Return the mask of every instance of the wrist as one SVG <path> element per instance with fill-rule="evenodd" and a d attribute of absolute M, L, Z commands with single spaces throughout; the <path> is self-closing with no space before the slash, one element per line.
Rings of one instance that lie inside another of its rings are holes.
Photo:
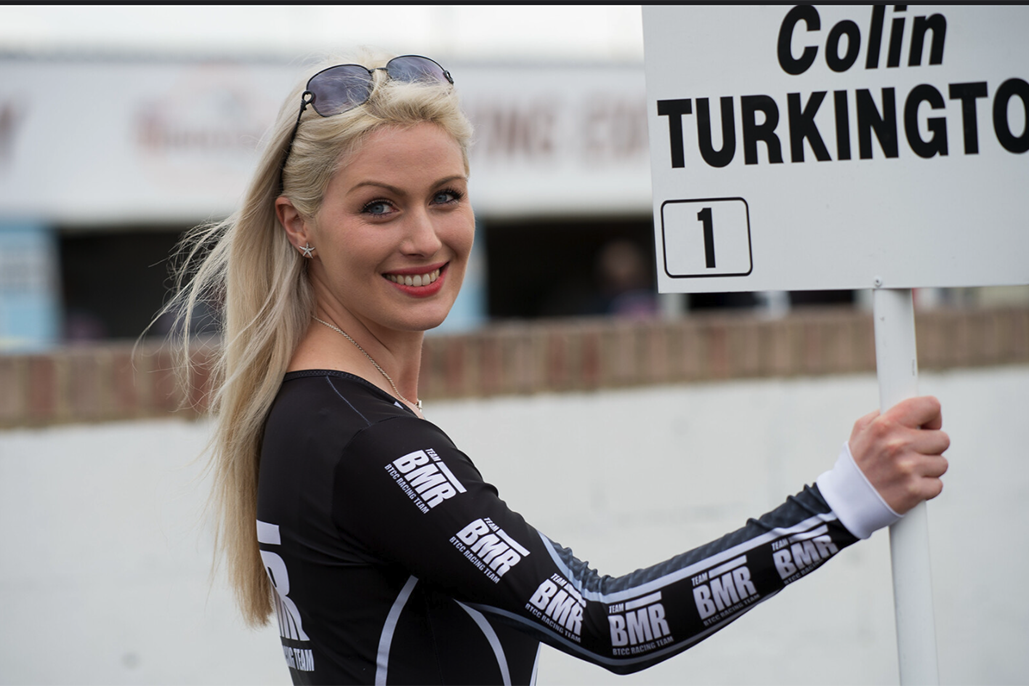
<path fill-rule="evenodd" d="M 843 525 L 855 536 L 860 539 L 867 539 L 875 530 L 891 525 L 902 517 L 888 505 L 868 480 L 854 461 L 847 443 L 845 442 L 834 467 L 817 478 L 816 483 L 823 497 Z"/>

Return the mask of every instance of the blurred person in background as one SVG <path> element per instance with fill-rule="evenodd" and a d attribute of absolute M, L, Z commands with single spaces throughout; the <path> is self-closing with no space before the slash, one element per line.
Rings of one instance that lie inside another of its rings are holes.
<path fill-rule="evenodd" d="M 731 533 L 656 565 L 619 577 L 602 576 L 513 511 L 446 434 L 424 417 L 418 391 L 423 335 L 443 321 L 458 295 L 474 239 L 474 219 L 468 194 L 468 148 L 472 133 L 448 71 L 429 58 L 362 53 L 320 64 L 287 96 L 240 209 L 222 223 L 199 227 L 185 240 L 179 293 L 166 309 L 181 319 L 176 326 L 188 384 L 191 321 L 210 302 L 222 310 L 223 343 L 215 372 L 217 430 L 211 446 L 220 543 L 244 618 L 255 626 L 277 617 L 285 659 L 294 683 L 532 683 L 541 642 L 620 674 L 642 670 L 694 645 L 848 547 L 941 491 L 949 439 L 941 429 L 941 408 L 933 398 L 915 398 L 859 419 L 834 466 L 777 508 Z"/>
<path fill-rule="evenodd" d="M 605 245 L 598 256 L 596 268 L 601 285 L 600 294 L 600 305 L 598 309 L 601 313 L 634 318 L 648 318 L 657 316 L 660 310 L 657 295 L 651 287 L 651 280 L 647 272 L 642 251 L 632 242 L 625 240 L 616 240 Z"/>

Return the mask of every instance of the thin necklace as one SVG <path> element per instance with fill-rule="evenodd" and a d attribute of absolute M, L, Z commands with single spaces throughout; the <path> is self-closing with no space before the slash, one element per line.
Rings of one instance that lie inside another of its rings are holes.
<path fill-rule="evenodd" d="M 396 385 L 387 373 L 363 348 L 360 344 L 344 331 L 333 324 L 330 323 L 313 316 L 314 320 L 339 333 L 343 336 L 360 350 L 374 366 L 385 378 L 390 384 L 397 396 L 406 403 L 416 406 L 420 412 L 422 409 L 422 402 L 419 400 L 413 403 L 405 398 L 399 391 Z"/>

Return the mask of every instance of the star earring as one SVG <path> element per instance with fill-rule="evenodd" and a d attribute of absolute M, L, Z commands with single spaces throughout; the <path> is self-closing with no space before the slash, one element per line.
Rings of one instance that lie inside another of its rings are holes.
<path fill-rule="evenodd" d="M 307 242 L 304 247 L 300 247 L 299 249 L 302 253 L 305 258 L 311 258 L 314 248 Z"/>

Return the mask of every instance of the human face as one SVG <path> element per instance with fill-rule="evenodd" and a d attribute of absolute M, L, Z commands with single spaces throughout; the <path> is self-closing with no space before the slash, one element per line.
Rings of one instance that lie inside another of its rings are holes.
<path fill-rule="evenodd" d="M 310 272 L 319 306 L 330 314 L 346 310 L 371 330 L 423 331 L 440 325 L 450 310 L 462 283 L 474 237 L 474 217 L 467 194 L 467 179 L 461 147 L 448 133 L 435 124 L 423 123 L 408 128 L 386 127 L 375 130 L 329 182 L 321 207 L 310 226 L 310 242 L 317 248 Z"/>

